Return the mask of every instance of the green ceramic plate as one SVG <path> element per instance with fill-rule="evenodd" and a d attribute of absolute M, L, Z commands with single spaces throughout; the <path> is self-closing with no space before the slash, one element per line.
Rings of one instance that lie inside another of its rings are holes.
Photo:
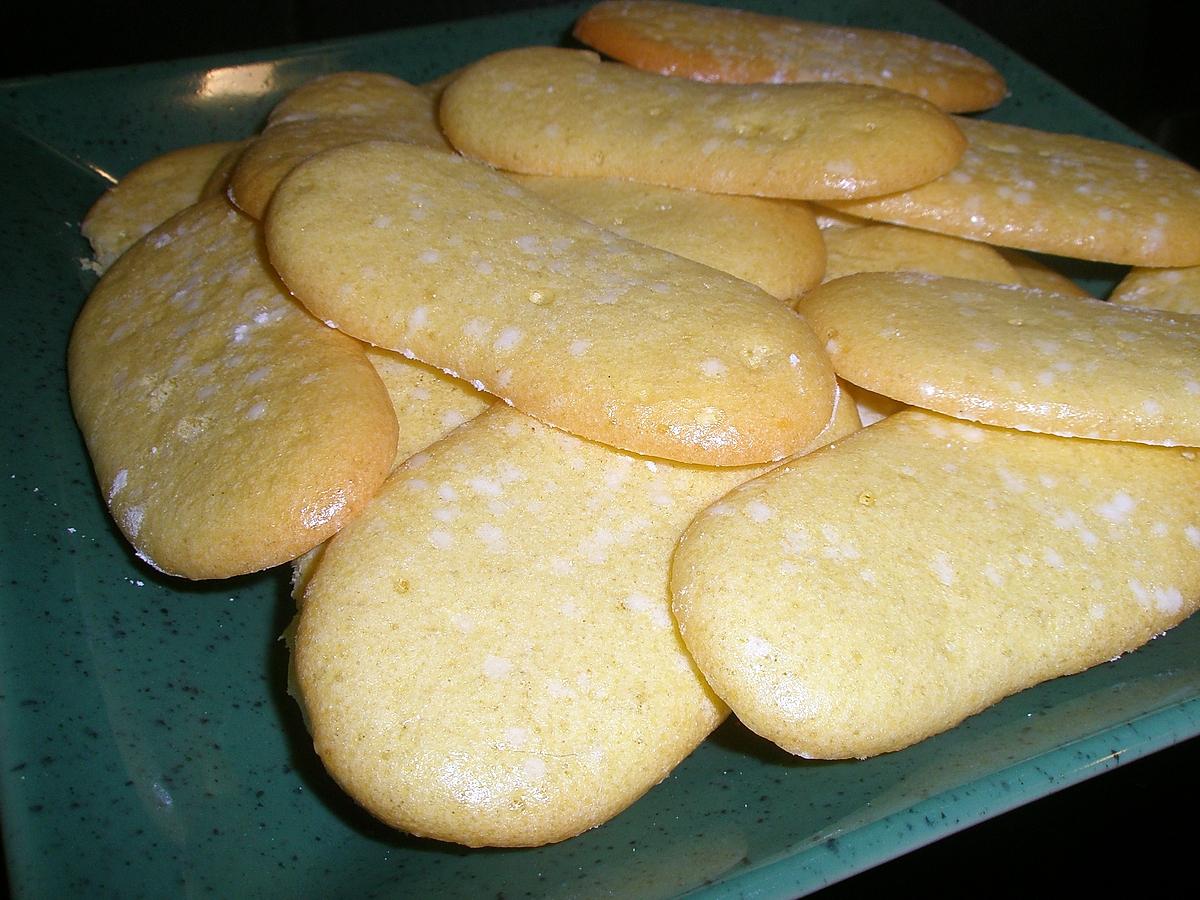
<path fill-rule="evenodd" d="M 161 577 L 136 561 L 106 516 L 70 412 L 63 366 L 69 328 L 95 277 L 85 269 L 79 219 L 108 182 L 154 154 L 182 145 L 244 136 L 256 128 L 279 95 L 310 76 L 345 68 L 375 68 L 420 82 L 504 46 L 562 42 L 581 4 L 282 51 L 77 74 L 0 85 L 0 148 L 5 180 L 0 226 L 6 414 L 2 433 L 0 587 L 0 798 L 11 881 L 16 895 L 423 896 L 793 896 L 824 885 L 980 820 L 1200 731 L 1200 622 L 1189 623 L 1123 660 L 1016 695 L 954 730 L 903 752 L 863 762 L 808 762 L 786 757 L 732 723 L 722 728 L 670 777 L 614 822 L 560 845 L 527 851 L 474 851 L 408 838 L 377 825 L 345 798 L 322 771 L 285 689 L 285 652 L 277 638 L 291 615 L 286 573 L 276 571 L 223 583 L 191 585 Z M 1129 141 L 1128 134 L 995 43 L 931 3 L 890 4 L 879 0 L 814 0 L 789 4 L 747 4 L 808 17 L 906 30 L 965 45 L 1001 66 L 1014 92 L 994 117 Z"/>

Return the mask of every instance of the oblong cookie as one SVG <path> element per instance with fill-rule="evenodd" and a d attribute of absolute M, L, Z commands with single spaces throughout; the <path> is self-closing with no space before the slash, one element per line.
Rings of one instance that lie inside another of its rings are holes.
<path fill-rule="evenodd" d="M 838 209 L 861 216 L 1020 249 L 1084 259 L 1141 266 L 1180 266 L 1200 264 L 1200 172 L 1181 162 L 1126 145 L 983 120 L 957 118 L 970 146 L 951 173 L 910 191 L 865 200 L 831 201 Z"/>
<path fill-rule="evenodd" d="M 761 469 L 708 469 L 646 460 L 562 433 L 499 405 L 402 466 L 361 516 L 329 544 L 307 587 L 294 644 L 296 681 L 317 752 L 335 780 L 360 804 L 391 826 L 418 835 L 475 846 L 532 846 L 564 839 L 610 819 L 669 773 L 727 713 L 694 669 L 671 620 L 666 577 L 675 540 L 697 510 Z"/>
<path fill-rule="evenodd" d="M 321 318 L 370 343 L 401 352 L 459 376 L 552 425 L 635 452 L 704 464 L 738 465 L 784 458 L 809 442 L 830 419 L 835 379 L 828 361 L 808 326 L 785 305 L 738 278 L 606 232 L 559 210 L 486 167 L 449 154 L 400 143 L 366 143 L 329 152 L 302 165 L 280 186 L 265 224 L 271 258 L 294 294 Z"/>
<path fill-rule="evenodd" d="M 439 440 L 459 426 L 480 414 L 495 402 L 495 398 L 430 366 L 408 359 L 395 352 L 378 347 L 364 346 L 366 356 L 383 383 L 395 413 L 398 435 L 392 471 L 415 454 Z M 293 561 L 292 582 L 292 597 L 301 605 L 308 580 L 325 548 L 324 543 Z"/>
<path fill-rule="evenodd" d="M 1110 293 L 1108 300 L 1118 304 L 1146 308 L 1159 309 L 1195 315 L 1200 314 L 1200 266 L 1170 268 L 1132 268 Z"/>
<path fill-rule="evenodd" d="M 85 216 L 81 224 L 81 233 L 90 243 L 99 271 L 103 272 L 128 248 L 167 219 L 212 193 L 206 194 L 215 173 L 243 146 L 243 142 L 216 142 L 177 149 L 151 159 L 135 168 L 102 194 Z"/>
<path fill-rule="evenodd" d="M 810 291 L 797 306 L 825 343 L 839 375 L 850 382 L 916 406 L 983 423 L 1061 435 L 1171 445 L 1200 446 L 1200 317 L 1118 306 L 1106 302 L 984 282 L 904 274 L 867 273 L 840 279 Z"/>
<path fill-rule="evenodd" d="M 860 272 L 905 271 L 1014 284 L 1024 283 L 1014 268 L 994 247 L 977 242 L 921 230 L 884 224 L 872 224 L 862 227 L 827 228 L 822 234 L 827 248 L 825 281 Z"/>
<path fill-rule="evenodd" d="M 519 184 L 579 217 L 627 238 L 649 244 L 737 276 L 756 285 L 779 299 L 791 299 L 820 282 L 825 266 L 825 247 L 812 214 L 804 203 L 683 190 L 618 179 L 516 175 L 509 176 Z"/>
<path fill-rule="evenodd" d="M 1017 690 L 1110 660 L 1180 622 L 1200 604 L 1200 462 L 1195 451 L 1067 439 L 968 424 L 919 411 L 902 411 L 818 453 L 795 460 L 739 488 L 697 517 L 678 547 L 672 566 L 673 608 L 686 644 L 711 685 L 747 726 L 794 754 L 825 758 L 864 757 L 901 748 L 943 730 Z"/>
<path fill-rule="evenodd" d="M 903 33 L 823 24 L 788 17 L 664 0 L 604 0 L 590 8 L 577 22 L 573 33 L 581 42 L 639 69 L 700 80 L 740 83 L 840 82 L 883 86 L 922 97 L 949 112 L 979 111 L 996 105 L 1006 96 L 1006 81 L 992 65 L 962 48 Z"/>
<path fill-rule="evenodd" d="M 246 149 L 231 175 L 230 196 L 241 210 L 261 219 L 278 183 L 299 163 L 321 151 L 366 140 L 395 140 L 448 149 L 437 123 L 436 100 L 421 88 L 383 73 L 341 72 L 308 82 L 286 96 L 272 111 L 262 134 Z"/>
<path fill-rule="evenodd" d="M 497 398 L 478 390 L 468 383 L 445 374 L 439 370 L 380 347 L 366 346 L 365 352 L 369 361 L 383 382 L 397 419 L 398 436 L 393 468 L 487 409 Z"/>
<path fill-rule="evenodd" d="M 256 225 L 218 197 L 187 209 L 135 245 L 102 278 L 87 301 L 72 332 L 68 360 L 71 400 L 111 514 L 140 557 L 162 571 L 190 578 L 226 577 L 272 566 L 296 557 L 331 535 L 366 502 L 385 478 L 396 447 L 396 420 L 383 387 L 358 342 L 324 326 L 287 295 L 262 254 Z"/>
<path fill-rule="evenodd" d="M 386 73 L 361 71 L 341 71 L 311 79 L 291 91 L 274 106 L 268 116 L 267 128 L 290 121 L 343 117 L 367 118 L 407 125 L 420 142 L 424 140 L 434 141 L 440 137 L 435 112 L 423 88 Z"/>
<path fill-rule="evenodd" d="M 667 79 L 614 63 L 603 63 L 591 52 L 542 47 L 501 52 L 470 66 L 444 90 L 440 110 L 441 125 L 452 144 L 463 153 L 508 170 L 535 174 L 613 177 L 713 192 L 807 199 L 871 196 L 922 184 L 950 170 L 962 154 L 964 142 L 952 119 L 921 99 L 883 88 L 835 84 L 740 86 Z"/>

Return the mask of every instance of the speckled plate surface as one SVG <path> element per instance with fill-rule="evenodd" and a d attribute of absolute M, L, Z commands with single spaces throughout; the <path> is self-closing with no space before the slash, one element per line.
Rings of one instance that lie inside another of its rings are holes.
<path fill-rule="evenodd" d="M 250 134 L 279 95 L 309 76 L 345 68 L 376 68 L 419 82 L 503 47 L 561 41 L 582 4 L 290 50 L 81 74 L 0 84 L 0 156 L 5 162 L 5 202 L 0 206 L 5 402 L 0 499 L 0 804 L 12 887 L 17 896 L 545 896 L 796 896 L 1117 764 L 1200 732 L 1200 622 L 1192 621 L 1127 658 L 1017 695 L 955 729 L 906 751 L 863 762 L 819 763 L 787 758 L 733 723 L 724 726 L 667 780 L 613 822 L 561 845 L 526 851 L 472 851 L 392 834 L 354 807 L 323 773 L 285 689 L 285 653 L 278 636 L 291 615 L 286 573 L 276 571 L 223 583 L 192 585 L 160 577 L 137 562 L 107 519 L 69 409 L 63 360 L 69 328 L 92 283 L 78 222 L 107 180 L 172 147 Z M 900 29 L 962 44 L 998 64 L 1014 93 L 991 117 L 1125 141 L 1132 136 L 979 33 L 930 3 L 893 4 L 878 0 L 742 4 L 820 19 Z"/>

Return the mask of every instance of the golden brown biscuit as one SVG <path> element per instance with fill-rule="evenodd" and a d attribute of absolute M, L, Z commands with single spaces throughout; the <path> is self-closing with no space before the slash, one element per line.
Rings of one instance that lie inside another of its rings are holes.
<path fill-rule="evenodd" d="M 424 90 L 392 76 L 377 73 L 343 72 L 317 79 L 294 90 L 273 109 L 266 129 L 244 152 L 231 175 L 230 196 L 242 211 L 261 219 L 277 185 L 297 164 L 324 150 L 368 140 L 395 140 L 448 149 L 436 120 L 436 101 Z"/>
<path fill-rule="evenodd" d="M 548 176 L 511 175 L 514 181 L 554 204 L 594 224 L 625 237 L 654 246 L 734 275 L 757 285 L 779 299 L 793 298 L 819 283 L 825 267 L 825 247 L 811 212 L 804 203 L 680 190 L 618 179 L 571 178 Z"/>
<path fill-rule="evenodd" d="M 440 121 L 449 141 L 464 154 L 511 171 L 535 174 L 612 177 L 712 192 L 807 199 L 861 197 L 901 190 L 924 183 L 952 169 L 966 146 L 952 119 L 921 99 L 884 88 L 836 84 L 741 86 L 667 79 L 614 63 L 602 63 L 594 53 L 546 47 L 534 47 L 497 53 L 468 67 L 442 94 Z"/>
<path fill-rule="evenodd" d="M 997 248 L 1001 255 L 1012 265 L 1026 285 L 1035 289 L 1081 297 L 1092 298 L 1091 294 L 1066 275 L 1031 254 L 1009 248 Z"/>
<path fill-rule="evenodd" d="M 1109 297 L 1110 302 L 1124 305 L 1165 310 L 1195 315 L 1200 313 L 1200 265 L 1191 267 L 1155 269 L 1135 267 L 1116 285 Z"/>
<path fill-rule="evenodd" d="M 788 17 L 664 0 L 604 0 L 587 11 L 578 21 L 573 34 L 585 44 L 640 69 L 699 80 L 738 83 L 840 82 L 883 86 L 917 95 L 950 112 L 978 111 L 997 105 L 1007 93 L 1004 79 L 991 64 L 959 47 L 897 32 L 821 24 Z"/>
<path fill-rule="evenodd" d="M 934 276 L 870 273 L 845 277 L 813 289 L 797 306 L 824 343 L 841 378 L 912 405 L 975 421 L 1066 436 L 1200 447 L 1200 317 L 1134 308 L 1026 288 Z"/>
<path fill-rule="evenodd" d="M 220 142 L 181 148 L 151 159 L 131 171 L 101 196 L 86 214 L 80 230 L 90 244 L 99 270 L 103 272 L 128 248 L 167 219 L 206 196 L 210 196 L 231 156 L 242 149 L 242 142 Z"/>
<path fill-rule="evenodd" d="M 977 242 L 921 230 L 883 224 L 873 224 L 857 228 L 830 228 L 823 233 L 827 251 L 825 281 L 861 272 L 907 271 L 1012 284 L 1024 283 L 1016 271 L 993 247 Z"/>
<path fill-rule="evenodd" d="M 830 205 L 856 215 L 1015 248 L 1084 259 L 1141 266 L 1179 266 L 1200 264 L 1200 172 L 1180 162 L 1126 145 L 982 120 L 956 119 L 970 145 L 957 167 L 947 175 L 913 190 L 865 200 L 830 201 Z"/>
<path fill-rule="evenodd" d="M 1200 603 L 1200 462 L 1195 451 L 1060 438 L 965 423 L 920 411 L 905 411 L 740 487 L 696 518 L 681 542 L 672 565 L 673 606 L 685 643 L 714 690 L 748 727 L 797 755 L 825 758 L 862 757 L 897 750 L 947 728 L 1015 691 L 1107 661 L 1135 648 L 1186 618 Z"/>
<path fill-rule="evenodd" d="M 136 244 L 105 274 L 85 304 L 72 334 L 68 356 L 71 400 L 112 516 L 142 559 L 162 571 L 190 578 L 228 577 L 282 563 L 321 543 L 360 508 L 384 480 L 396 447 L 396 423 L 386 392 L 357 342 L 317 322 L 285 292 L 263 257 L 255 224 L 218 198 L 190 207 Z"/>
<path fill-rule="evenodd" d="M 296 169 L 280 187 L 265 224 L 270 256 L 289 287 L 317 316 L 370 343 L 387 347 L 447 371 L 560 428 L 636 452 L 703 464 L 739 465 L 784 458 L 810 442 L 830 418 L 835 383 L 829 361 L 806 324 L 785 305 L 740 279 L 648 246 L 628 241 L 563 212 L 486 167 L 449 154 L 400 143 L 367 143 L 328 152 Z"/>
<path fill-rule="evenodd" d="M 705 469 L 639 458 L 562 433 L 502 406 L 472 421 L 400 468 L 366 512 L 328 546 L 306 590 L 295 642 L 296 677 L 317 751 L 334 778 L 355 800 L 391 826 L 419 835 L 475 846 L 533 846 L 564 839 L 608 820 L 668 774 L 727 714 L 692 666 L 670 618 L 666 576 L 675 539 L 696 511 L 760 469 Z"/>

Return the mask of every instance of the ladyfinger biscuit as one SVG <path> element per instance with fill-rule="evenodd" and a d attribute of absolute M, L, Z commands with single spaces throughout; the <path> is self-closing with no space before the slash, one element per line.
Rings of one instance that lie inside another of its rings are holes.
<path fill-rule="evenodd" d="M 494 402 L 495 398 L 474 388 L 471 384 L 452 377 L 434 368 L 379 347 L 366 346 L 365 350 L 367 358 L 382 380 L 396 416 L 398 436 L 393 468 L 484 411 Z"/>
<path fill-rule="evenodd" d="M 1026 687 L 1107 661 L 1137 647 L 1189 616 L 1200 602 L 1200 462 L 1195 451 L 1068 439 L 963 423 L 920 411 L 903 411 L 808 457 L 798 459 L 740 487 L 696 518 L 681 542 L 672 565 L 673 607 L 684 641 L 713 689 L 747 726 L 795 755 L 824 758 L 865 757 L 909 746 Z"/>
<path fill-rule="evenodd" d="M 1091 294 L 1072 279 L 1052 266 L 1025 252 L 1008 248 L 997 248 L 1000 253 L 1014 268 L 1026 286 L 1040 290 L 1080 297 L 1091 298 Z"/>
<path fill-rule="evenodd" d="M 841 378 L 909 404 L 976 422 L 1067 436 L 1200 447 L 1200 316 L 1134 309 L 1105 302 L 977 281 L 905 274 L 868 273 L 832 281 L 808 293 L 797 306 L 823 341 Z"/>
<path fill-rule="evenodd" d="M 1195 315 L 1200 314 L 1200 266 L 1155 269 L 1135 267 L 1115 286 L 1109 297 L 1110 302 L 1130 306 L 1159 309 Z"/>
<path fill-rule="evenodd" d="M 385 73 L 360 71 L 341 71 L 313 79 L 297 87 L 278 102 L 268 115 L 267 128 L 287 122 L 336 117 L 367 118 L 406 124 L 422 137 L 431 140 L 438 137 L 435 111 L 430 105 L 427 95 L 420 87 Z"/>
<path fill-rule="evenodd" d="M 364 346 L 366 356 L 384 385 L 396 416 L 398 439 L 392 467 L 393 471 L 409 458 L 481 413 L 495 402 L 495 398 L 481 392 L 466 382 L 453 378 L 438 370 L 379 347 Z M 309 578 L 326 545 L 322 544 L 293 561 L 292 598 L 300 605 Z"/>
<path fill-rule="evenodd" d="M 390 825 L 408 832 L 469 845 L 530 846 L 564 839 L 609 819 L 659 782 L 727 713 L 694 669 L 670 616 L 667 577 L 674 543 L 695 512 L 764 468 L 714 469 L 650 460 L 571 436 L 499 404 L 401 466 L 366 510 L 329 544 L 308 585 L 296 633 L 294 663 L 297 685 L 317 751 L 334 778 L 364 807 Z"/>
<path fill-rule="evenodd" d="M 997 282 L 1007 284 L 1023 284 L 1022 280 L 1014 268 L 991 246 L 977 242 L 921 230 L 883 224 L 873 224 L 860 228 L 831 228 L 823 233 L 827 254 L 824 281 L 862 272 L 905 271 Z"/>
<path fill-rule="evenodd" d="M 835 380 L 828 359 L 804 322 L 784 305 L 747 282 L 660 250 L 620 238 L 559 210 L 486 167 L 446 153 L 399 143 L 368 143 L 327 152 L 296 169 L 279 188 L 265 225 L 271 259 L 294 294 L 320 318 L 371 344 L 387 347 L 461 377 L 532 415 L 574 433 L 639 453 L 704 464 L 739 465 L 784 458 L 811 440 L 830 419 Z"/>
<path fill-rule="evenodd" d="M 831 202 L 836 208 L 861 216 L 1010 247 L 1083 259 L 1142 266 L 1184 266 L 1200 264 L 1200 172 L 1180 162 L 1126 145 L 987 121 L 957 118 L 970 146 L 957 167 L 945 176 L 915 189 L 877 198 Z"/>
<path fill-rule="evenodd" d="M 245 151 L 232 174 L 230 195 L 239 208 L 260 220 L 277 185 L 297 164 L 324 150 L 368 140 L 395 140 L 448 150 L 436 120 L 436 100 L 420 88 L 392 76 L 374 73 L 348 72 L 331 75 L 309 82 L 287 96 L 275 107 L 262 134 Z"/>
<path fill-rule="evenodd" d="M 242 142 L 217 142 L 178 149 L 149 160 L 128 173 L 102 195 L 87 213 L 81 225 L 81 232 L 91 245 L 98 270 L 103 272 L 126 250 L 146 234 L 174 215 L 201 199 L 214 175 L 241 146 Z"/>
<path fill-rule="evenodd" d="M 924 183 L 950 170 L 961 156 L 965 142 L 951 118 L 919 98 L 882 88 L 835 84 L 741 86 L 667 79 L 614 63 L 602 63 L 594 53 L 537 46 L 494 54 L 466 69 L 442 94 L 440 122 L 451 143 L 465 154 L 511 171 L 536 174 L 612 177 L 712 192 L 806 199 L 861 197 L 899 191 Z"/>
<path fill-rule="evenodd" d="M 103 277 L 85 304 L 72 333 L 68 360 L 71 400 L 112 516 L 142 559 L 162 571 L 190 578 L 226 577 L 269 567 L 296 557 L 334 533 L 374 493 L 385 477 L 396 447 L 396 420 L 383 387 L 358 342 L 322 325 L 286 294 L 261 252 L 256 225 L 217 197 L 185 210 L 131 248 Z"/>
<path fill-rule="evenodd" d="M 734 275 L 755 284 L 779 299 L 791 299 L 819 283 L 825 267 L 825 246 L 811 212 L 804 203 L 673 189 L 618 179 L 572 178 L 512 175 L 513 180 L 559 207 L 621 236 L 665 250 Z"/>
<path fill-rule="evenodd" d="M 819 229 L 823 232 L 832 229 L 854 228 L 872 224 L 872 220 L 857 216 L 817 204 L 810 205 Z"/>
<path fill-rule="evenodd" d="M 609 56 L 648 71 L 706 81 L 742 83 L 840 82 L 883 86 L 922 97 L 949 112 L 979 111 L 997 105 L 1007 93 L 1004 79 L 991 64 L 959 47 L 897 32 L 821 24 L 788 17 L 664 0 L 604 0 L 587 11 L 578 21 L 573 33 L 580 41 Z"/>

